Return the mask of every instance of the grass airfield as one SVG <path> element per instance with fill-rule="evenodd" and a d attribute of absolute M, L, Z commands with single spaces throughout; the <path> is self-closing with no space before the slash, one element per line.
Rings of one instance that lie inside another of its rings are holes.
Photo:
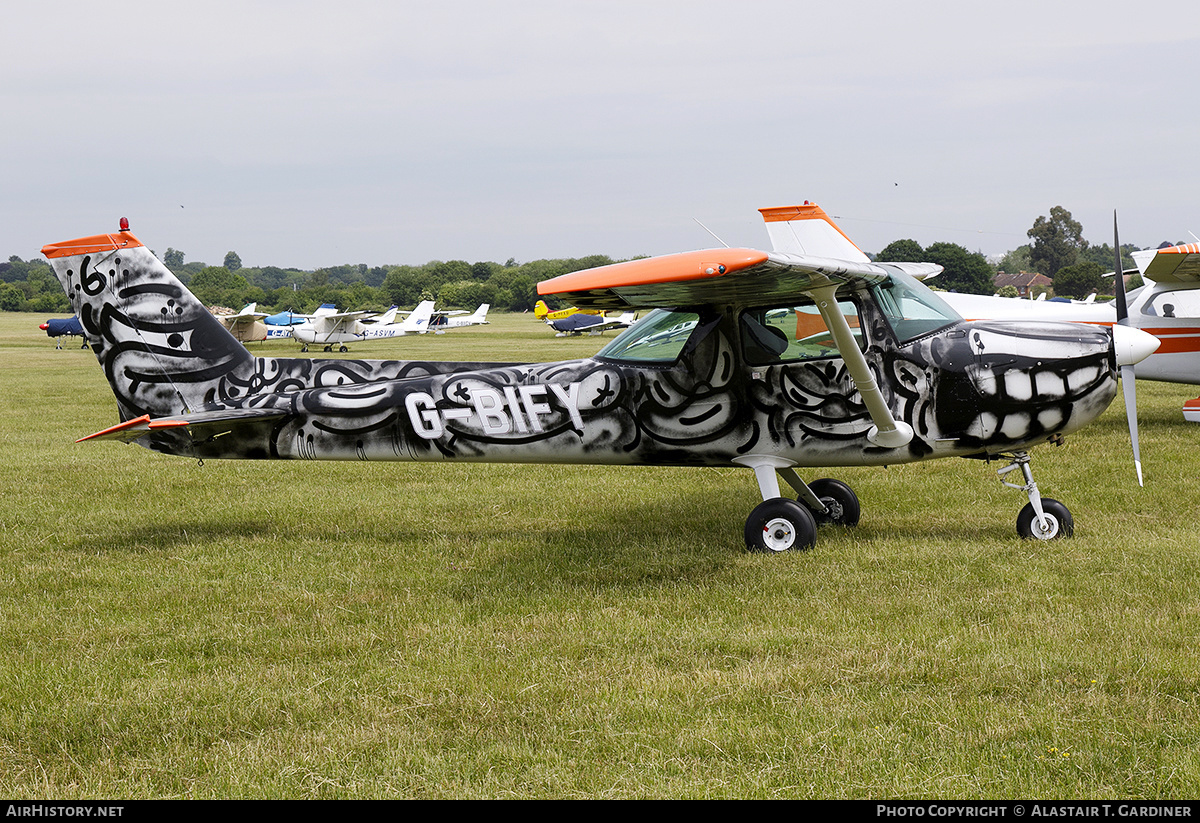
<path fill-rule="evenodd" d="M 1196 387 L 1139 383 L 1145 488 L 1136 485 L 1121 399 L 1092 427 L 1032 454 L 1040 489 L 1071 507 L 1076 538 L 1044 544 L 1020 541 L 1013 525 L 1025 496 L 1000 485 L 994 464 L 963 460 L 827 473 L 853 485 L 864 507 L 859 529 L 822 531 L 812 552 L 763 557 L 742 550 L 742 526 L 759 497 L 749 470 L 476 465 L 189 461 L 118 444 L 73 442 L 119 421 L 95 357 L 69 337 L 60 351 L 38 328 L 42 315 L 0 313 L 0 564 L 4 593 L 0 615 L 0 795 L 12 798 L 1192 798 L 1200 796 L 1200 548 L 1195 537 L 1200 430 L 1179 412 Z M 529 315 L 496 314 L 488 326 L 351 346 L 350 358 L 547 361 L 591 354 L 612 336 L 559 339 Z M 294 342 L 250 344 L 256 354 L 298 355 Z"/>

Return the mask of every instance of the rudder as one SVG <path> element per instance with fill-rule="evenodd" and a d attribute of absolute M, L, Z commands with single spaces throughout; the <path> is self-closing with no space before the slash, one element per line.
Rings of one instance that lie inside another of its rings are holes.
<path fill-rule="evenodd" d="M 117 399 L 122 421 L 147 414 L 157 416 L 196 411 L 208 403 L 245 394 L 254 376 L 254 357 L 128 229 L 123 219 L 121 231 L 48 245 L 42 248 L 81 322 L 87 340 L 96 355 Z"/>

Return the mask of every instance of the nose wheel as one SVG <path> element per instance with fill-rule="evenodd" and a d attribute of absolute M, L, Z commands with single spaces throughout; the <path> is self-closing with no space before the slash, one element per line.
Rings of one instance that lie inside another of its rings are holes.
<path fill-rule="evenodd" d="M 1019 513 L 1016 526 L 1018 535 L 1023 539 L 1049 540 L 1072 537 L 1074 528 L 1073 519 L 1067 507 L 1057 500 L 1041 497 L 1036 483 L 1033 479 L 1028 452 L 1018 452 L 1009 456 L 1012 462 L 998 471 L 1002 483 L 1007 487 L 1026 492 L 1030 501 Z M 1003 480 L 1005 475 L 1019 469 L 1025 481 L 1023 486 Z"/>

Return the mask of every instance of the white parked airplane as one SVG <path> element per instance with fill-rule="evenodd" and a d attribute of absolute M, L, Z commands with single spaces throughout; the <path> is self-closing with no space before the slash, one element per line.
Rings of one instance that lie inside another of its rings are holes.
<path fill-rule="evenodd" d="M 324 345 L 324 351 L 332 351 L 335 346 L 342 352 L 347 351 L 346 343 L 372 339 L 392 337 L 413 333 L 426 333 L 433 310 L 433 301 L 423 301 L 401 323 L 393 322 L 398 310 L 394 307 L 379 317 L 378 321 L 369 323 L 368 312 L 338 312 L 335 306 L 323 305 L 304 323 L 293 328 L 292 335 L 302 343 L 301 350 L 306 352 L 310 344 Z"/>
<path fill-rule="evenodd" d="M 434 311 L 429 323 L 430 330 L 440 333 L 446 329 L 484 324 L 488 323 L 486 316 L 491 305 L 484 303 L 479 306 L 473 314 L 463 317 L 467 312 L 461 310 L 445 311 Z"/>

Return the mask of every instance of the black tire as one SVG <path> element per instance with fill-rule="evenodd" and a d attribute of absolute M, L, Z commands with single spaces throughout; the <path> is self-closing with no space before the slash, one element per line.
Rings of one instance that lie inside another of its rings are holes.
<path fill-rule="evenodd" d="M 1050 524 L 1048 529 L 1043 529 L 1037 521 L 1036 513 L 1031 503 L 1027 504 L 1020 512 L 1017 519 L 1017 533 L 1023 539 L 1031 539 L 1046 540 L 1068 538 L 1073 535 L 1073 519 L 1068 509 L 1059 501 L 1043 497 L 1041 501 L 1043 510 Z"/>
<path fill-rule="evenodd" d="M 812 512 L 817 525 L 835 525 L 847 527 L 858 526 L 861 510 L 859 501 L 853 490 L 847 484 L 835 479 L 823 478 L 815 480 L 808 484 L 810 489 L 829 509 L 831 513 Z"/>
<path fill-rule="evenodd" d="M 786 498 L 775 498 L 763 502 L 754 509 L 745 524 L 744 535 L 748 551 L 773 553 L 796 550 L 801 551 L 814 547 L 816 539 L 816 524 L 810 511 L 796 501 Z"/>
<path fill-rule="evenodd" d="M 343 345 L 339 347 L 339 352 L 344 353 L 348 352 L 348 348 L 344 345 Z"/>

